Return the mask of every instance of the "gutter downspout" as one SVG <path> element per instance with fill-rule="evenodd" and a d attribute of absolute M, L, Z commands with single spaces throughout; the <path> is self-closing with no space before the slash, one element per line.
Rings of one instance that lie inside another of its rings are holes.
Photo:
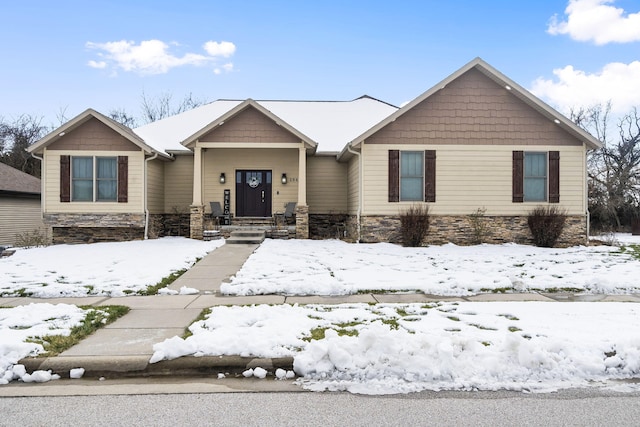
<path fill-rule="evenodd" d="M 348 144 L 347 147 L 348 152 L 357 156 L 358 158 L 359 179 L 358 192 L 358 197 L 357 220 L 357 243 L 360 243 L 361 235 L 361 216 L 363 201 L 363 177 L 362 162 L 361 153 L 356 151 L 352 149 L 351 144 Z"/>
<path fill-rule="evenodd" d="M 143 189 L 144 187 L 144 207 L 145 217 L 144 236 L 144 240 L 148 239 L 149 218 L 148 201 L 148 190 L 147 186 L 148 180 L 148 162 L 157 158 L 159 154 L 156 152 L 153 156 L 145 159 L 144 182 Z"/>
<path fill-rule="evenodd" d="M 584 187 L 584 192 L 583 199 L 585 204 L 584 208 L 586 213 L 586 235 L 587 245 L 589 244 L 590 230 L 590 217 L 588 195 L 588 160 L 589 150 L 585 148 L 584 171 L 585 178 Z"/>

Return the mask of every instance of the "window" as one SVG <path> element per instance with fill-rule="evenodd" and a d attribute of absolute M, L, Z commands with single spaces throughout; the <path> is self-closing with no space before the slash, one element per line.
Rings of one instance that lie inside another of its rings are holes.
<path fill-rule="evenodd" d="M 71 201 L 116 201 L 118 197 L 117 189 L 118 187 L 118 166 L 116 157 L 72 157 L 71 166 Z"/>
<path fill-rule="evenodd" d="M 424 187 L 423 183 L 424 177 L 424 151 L 416 152 L 402 151 L 400 154 L 400 201 L 423 201 Z"/>
<path fill-rule="evenodd" d="M 560 158 L 559 151 L 539 152 L 535 152 L 513 151 L 513 171 L 512 200 L 514 203 L 531 202 L 539 202 L 560 203 Z"/>
<path fill-rule="evenodd" d="M 436 202 L 436 150 L 412 151 L 388 150 L 388 202 L 413 201 Z"/>
<path fill-rule="evenodd" d="M 524 152 L 524 177 L 523 194 L 525 202 L 532 201 L 547 201 L 547 153 L 542 153 Z"/>

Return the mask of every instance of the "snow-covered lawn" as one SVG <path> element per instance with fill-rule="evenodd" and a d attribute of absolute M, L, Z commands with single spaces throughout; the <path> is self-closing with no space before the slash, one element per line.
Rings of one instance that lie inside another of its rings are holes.
<path fill-rule="evenodd" d="M 185 339 L 175 337 L 155 345 L 152 362 L 188 355 L 236 355 L 264 357 L 294 356 L 294 367 L 305 387 L 314 390 L 345 390 L 368 394 L 399 393 L 426 390 L 497 390 L 549 391 L 563 388 L 602 385 L 612 386 L 611 379 L 640 378 L 640 305 L 630 303 L 483 302 L 443 302 L 430 304 L 279 305 L 275 306 L 215 307 L 206 319 L 190 326 L 193 335 Z M 639 389 L 640 383 L 624 385 L 627 390 Z M 317 340 L 307 340 L 314 329 L 316 334 Z"/>
<path fill-rule="evenodd" d="M 70 245 L 56 245 L 48 247 L 18 250 L 13 256 L 0 259 L 0 296 L 30 295 L 43 298 L 100 295 L 120 296 L 145 290 L 149 285 L 154 285 L 163 278 L 175 271 L 190 267 L 199 258 L 225 243 L 221 240 L 207 242 L 177 237 L 168 237 L 160 239 L 140 241 Z"/>
<path fill-rule="evenodd" d="M 85 318 L 89 310 L 82 309 L 74 305 L 41 303 L 9 308 L 0 308 L 0 384 L 6 384 L 12 380 L 19 379 L 25 382 L 43 382 L 60 377 L 48 371 L 37 371 L 30 374 L 26 373 L 24 366 L 17 364 L 19 360 L 29 356 L 35 356 L 43 351 L 42 345 L 26 341 L 30 339 L 56 335 L 68 336 L 73 328 L 80 325 Z"/>
<path fill-rule="evenodd" d="M 403 291 L 416 291 L 437 295 L 462 296 L 492 290 L 527 292 L 542 290 L 574 289 L 591 293 L 629 293 L 640 292 L 638 277 L 640 261 L 631 254 L 632 249 L 622 253 L 617 246 L 581 246 L 562 249 L 549 249 L 517 244 L 460 246 L 451 244 L 418 248 L 407 248 L 391 244 L 351 244 L 336 240 L 294 240 L 290 241 L 268 240 L 262 244 L 230 282 L 220 287 L 223 293 L 241 295 L 274 294 L 299 295 L 342 295 L 374 290 Z M 640 243 L 640 237 L 629 235 L 628 242 Z"/>

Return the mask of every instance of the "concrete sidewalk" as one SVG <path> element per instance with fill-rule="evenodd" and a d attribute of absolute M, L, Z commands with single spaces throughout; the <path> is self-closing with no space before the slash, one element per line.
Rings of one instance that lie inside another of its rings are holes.
<path fill-rule="evenodd" d="M 175 336 L 181 336 L 203 309 L 218 305 L 291 304 L 388 303 L 423 303 L 437 301 L 550 301 L 566 302 L 575 301 L 615 301 L 640 303 L 640 297 L 632 295 L 576 295 L 563 293 L 481 294 L 468 297 L 447 297 L 419 294 L 361 294 L 342 296 L 287 296 L 271 295 L 239 297 L 220 295 L 220 285 L 239 270 L 258 245 L 224 245 L 210 253 L 168 287 L 179 292 L 181 287 L 196 288 L 199 294 L 183 295 L 129 296 L 116 298 L 102 297 L 42 299 L 32 298 L 2 298 L 1 303 L 5 306 L 14 306 L 41 302 L 99 306 L 104 305 L 122 305 L 130 307 L 131 311 L 126 315 L 96 332 L 75 346 L 55 357 L 23 360 L 29 371 L 40 369 L 51 370 L 63 376 L 68 375 L 70 369 L 84 367 L 88 376 L 105 376 L 152 375 L 184 373 L 210 373 L 225 372 L 238 373 L 250 367 L 260 366 L 266 369 L 280 367 L 291 370 L 292 358 L 285 358 L 276 360 L 233 357 L 184 357 L 151 365 L 148 362 L 152 354 L 154 344 Z"/>

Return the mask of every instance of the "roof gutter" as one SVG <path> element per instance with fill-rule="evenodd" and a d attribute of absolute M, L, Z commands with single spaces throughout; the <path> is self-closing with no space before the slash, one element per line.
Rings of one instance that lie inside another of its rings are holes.
<path fill-rule="evenodd" d="M 359 178 L 358 187 L 358 204 L 356 216 L 357 222 L 356 227 L 357 225 L 356 241 L 360 244 L 361 234 L 361 217 L 363 201 L 363 177 L 362 162 L 361 153 L 352 149 L 350 142 L 346 147 L 348 152 L 357 156 L 358 160 L 358 174 Z"/>
<path fill-rule="evenodd" d="M 144 240 L 148 240 L 149 216 L 150 216 L 148 208 L 148 162 L 157 158 L 159 153 L 157 151 L 153 156 L 145 159 L 144 182 L 143 189 L 144 187 L 144 207 L 145 217 L 144 236 Z"/>

